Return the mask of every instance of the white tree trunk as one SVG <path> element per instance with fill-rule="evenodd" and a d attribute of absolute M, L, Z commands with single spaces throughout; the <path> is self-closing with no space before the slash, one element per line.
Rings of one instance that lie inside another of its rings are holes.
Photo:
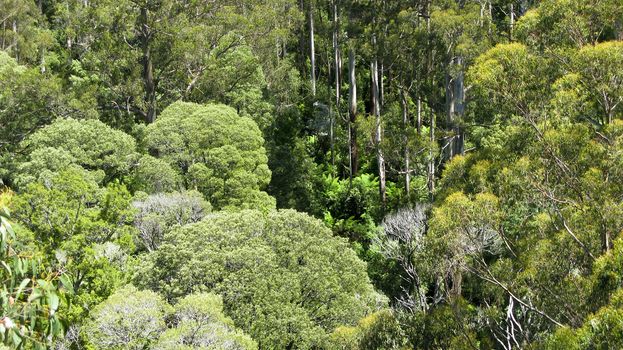
<path fill-rule="evenodd" d="M 459 56 L 452 59 L 449 63 L 449 70 L 454 66 L 459 68 L 451 70 L 459 70 L 457 76 L 453 77 L 448 73 L 446 76 L 446 92 L 447 114 L 447 123 L 452 132 L 448 141 L 446 149 L 447 159 L 451 159 L 457 155 L 462 155 L 464 152 L 464 134 L 460 124 L 462 120 L 464 108 L 464 80 L 462 70 L 462 57 Z"/>
<path fill-rule="evenodd" d="M 353 46 L 352 44 L 349 53 L 349 150 L 350 172 L 350 176 L 351 180 L 356 175 L 358 167 L 358 158 L 357 141 L 355 125 L 357 113 L 357 97 L 356 74 L 356 65 L 354 44 Z"/>
<path fill-rule="evenodd" d="M 312 95 L 316 97 L 316 70 L 315 51 L 314 28 L 313 4 L 310 0 L 309 22 L 310 30 L 310 51 L 311 73 L 311 83 Z"/>
<path fill-rule="evenodd" d="M 406 91 L 402 90 L 401 93 L 402 115 L 404 132 L 404 136 L 403 140 L 405 149 L 404 148 L 405 182 L 405 187 L 407 198 L 409 198 L 410 192 L 410 182 L 411 178 L 410 169 L 410 153 L 408 133 L 409 125 L 408 116 L 407 95 Z"/>
<path fill-rule="evenodd" d="M 375 57 L 371 63 L 372 102 L 373 106 L 373 110 L 376 120 L 375 142 L 377 151 L 377 157 L 379 177 L 379 190 L 381 199 L 383 206 L 386 201 L 386 185 L 385 162 L 383 152 L 381 147 L 382 137 L 382 128 L 380 108 L 379 89 L 379 72 L 378 61 Z M 376 39 L 373 37 L 373 45 L 376 46 Z"/>

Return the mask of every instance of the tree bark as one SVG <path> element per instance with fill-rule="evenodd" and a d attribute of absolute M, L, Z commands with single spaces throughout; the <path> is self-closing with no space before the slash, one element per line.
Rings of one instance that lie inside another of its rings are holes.
<path fill-rule="evenodd" d="M 375 140 L 377 155 L 377 161 L 379 177 L 379 191 L 382 204 L 385 206 L 386 200 L 386 185 L 385 162 L 381 145 L 382 139 L 382 128 L 380 108 L 379 83 L 379 70 L 377 57 L 375 57 L 371 63 L 372 102 L 373 112 L 375 116 L 376 123 L 375 128 Z M 376 38 L 373 36 L 373 46 L 376 46 Z"/>
<path fill-rule="evenodd" d="M 435 182 L 435 161 L 432 146 L 435 141 L 435 113 L 429 110 L 430 116 L 429 141 L 431 146 L 429 150 L 428 173 L 428 182 L 429 198 L 432 203 L 434 198 Z"/>
<path fill-rule="evenodd" d="M 13 35 L 13 41 L 12 48 L 15 54 L 14 53 L 15 59 L 15 61 L 19 63 L 19 59 L 18 42 L 18 32 L 17 21 L 15 18 L 12 23 Z"/>
<path fill-rule="evenodd" d="M 310 51 L 311 73 L 311 84 L 312 94 L 315 98 L 316 94 L 316 71 L 315 50 L 314 27 L 314 23 L 313 10 L 314 10 L 312 1 L 310 1 L 309 12 L 310 39 Z"/>
<path fill-rule="evenodd" d="M 338 8 L 336 0 L 333 0 L 333 41 L 335 72 L 335 93 L 336 101 L 335 99 L 336 108 L 339 109 L 340 100 L 341 78 L 341 55 L 339 47 L 339 33 L 338 12 Z"/>
<path fill-rule="evenodd" d="M 335 113 L 339 114 L 340 108 L 341 80 L 340 59 L 338 31 L 339 30 L 338 23 L 338 9 L 336 0 L 332 0 L 333 24 L 333 31 L 332 36 L 334 55 L 334 69 L 335 91 Z M 332 165 L 336 164 L 335 163 L 334 138 L 334 129 L 335 119 L 332 115 L 331 122 L 331 153 Z"/>
<path fill-rule="evenodd" d="M 459 299 L 462 293 L 462 272 L 457 268 L 456 268 L 452 271 L 451 276 L 451 287 L 449 291 L 450 297 L 451 300 L 455 301 Z"/>
<path fill-rule="evenodd" d="M 608 253 L 611 250 L 612 246 L 612 242 L 611 235 L 607 228 L 603 227 L 601 237 L 602 235 L 602 254 Z"/>
<path fill-rule="evenodd" d="M 421 98 L 418 94 L 417 99 L 417 123 L 416 128 L 417 126 L 417 132 L 418 136 L 421 136 L 422 132 L 422 103 Z"/>
<path fill-rule="evenodd" d="M 357 174 L 358 168 L 358 158 L 357 135 L 356 125 L 357 111 L 357 96 L 356 75 L 356 71 L 355 48 L 352 44 L 349 53 L 349 127 L 349 134 L 350 166 L 350 176 L 351 180 Z"/>
<path fill-rule="evenodd" d="M 429 155 L 427 177 L 427 183 L 429 194 L 429 199 L 432 203 L 434 199 L 435 183 L 435 160 L 432 146 L 436 143 L 435 134 L 435 128 L 436 120 L 435 111 L 429 109 L 430 116 L 429 139 L 430 144 L 429 149 Z M 431 38 L 430 34 L 431 30 L 431 23 L 430 19 L 431 9 L 431 0 L 426 1 L 426 28 L 429 48 L 431 44 Z M 431 79 L 432 63 L 432 54 L 429 49 L 427 56 L 427 67 L 429 79 Z"/>
<path fill-rule="evenodd" d="M 456 77 L 452 77 L 449 73 L 446 76 L 446 92 L 447 114 L 447 123 L 452 132 L 446 149 L 447 159 L 451 159 L 457 155 L 462 155 L 464 152 L 464 133 L 461 126 L 461 121 L 463 116 L 464 106 L 464 81 L 462 69 L 462 59 L 460 56 L 452 59 L 448 67 L 457 66 L 459 72 Z"/>
<path fill-rule="evenodd" d="M 408 133 L 409 125 L 408 116 L 407 95 L 406 91 L 402 88 L 401 94 L 402 114 L 404 133 L 403 141 L 405 149 L 404 147 L 405 183 L 405 188 L 408 199 L 410 196 L 410 182 L 411 178 L 410 169 L 410 153 Z"/>
<path fill-rule="evenodd" d="M 331 161 L 331 165 L 334 166 L 335 164 L 335 137 L 334 133 L 335 125 L 335 114 L 333 110 L 333 106 L 331 102 L 331 85 L 328 80 L 326 85 L 328 102 L 327 101 L 329 120 L 329 135 L 330 145 Z M 331 53 L 327 50 L 326 54 L 327 72 L 331 72 L 332 68 L 332 61 L 330 57 Z"/>
<path fill-rule="evenodd" d="M 515 23 L 515 17 L 514 8 L 514 4 L 510 3 L 512 4 L 509 4 L 510 19 L 509 36 L 509 40 L 512 41 L 513 41 L 513 35 Z"/>
<path fill-rule="evenodd" d="M 493 14 L 492 7 L 492 1 L 489 1 L 488 4 L 488 20 L 489 18 L 488 25 L 488 34 L 491 35 L 492 33 Z"/>
<path fill-rule="evenodd" d="M 2 49 L 3 51 L 6 47 L 5 45 L 6 29 L 6 20 L 3 21 L 3 25 L 2 42 Z"/>

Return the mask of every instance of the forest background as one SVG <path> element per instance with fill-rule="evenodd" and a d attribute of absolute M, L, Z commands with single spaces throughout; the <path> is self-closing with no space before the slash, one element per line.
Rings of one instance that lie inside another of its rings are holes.
<path fill-rule="evenodd" d="M 9 348 L 104 349 L 610 349 L 623 347 L 623 3 L 619 0 L 60 0 L 0 0 L 0 177 L 3 186 L 0 221 L 1 339 Z"/>

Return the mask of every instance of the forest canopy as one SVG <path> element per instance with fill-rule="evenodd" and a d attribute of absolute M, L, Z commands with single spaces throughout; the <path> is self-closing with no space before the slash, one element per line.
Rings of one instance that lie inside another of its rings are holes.
<path fill-rule="evenodd" d="M 395 349 L 623 349 L 623 1 L 607 0 L 0 0 L 0 345 L 12 349 L 80 350 L 85 349 Z"/>

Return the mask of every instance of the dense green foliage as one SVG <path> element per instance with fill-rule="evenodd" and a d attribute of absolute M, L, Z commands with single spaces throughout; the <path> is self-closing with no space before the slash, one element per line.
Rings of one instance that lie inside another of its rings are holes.
<path fill-rule="evenodd" d="M 233 322 L 222 313 L 223 303 L 219 296 L 211 294 L 193 294 L 182 299 L 172 308 L 156 293 L 149 291 L 139 291 L 131 285 L 121 288 L 91 312 L 91 318 L 85 325 L 85 333 L 89 343 L 97 349 L 241 349 L 248 350 L 257 349 L 257 344 L 249 337 L 234 327 Z"/>
<path fill-rule="evenodd" d="M 239 117 L 233 108 L 222 105 L 209 105 L 205 106 L 182 102 L 176 102 L 163 111 L 156 122 L 147 127 L 145 141 L 146 145 L 151 152 L 167 162 L 184 176 L 188 188 L 198 189 L 215 208 L 275 208 L 274 200 L 266 193 L 259 190 L 268 184 L 270 176 L 261 133 L 256 124 L 249 118 Z"/>
<path fill-rule="evenodd" d="M 134 138 L 122 132 L 111 128 L 97 120 L 85 120 L 59 119 L 51 124 L 34 133 L 23 142 L 21 147 L 28 152 L 27 158 L 18 167 L 18 173 L 15 177 L 15 181 L 18 185 L 23 186 L 31 182 L 44 181 L 55 175 L 60 171 L 77 166 L 90 173 L 90 175 L 100 183 L 107 183 L 128 173 L 133 160 L 136 156 Z"/>
<path fill-rule="evenodd" d="M 171 301 L 194 292 L 207 290 L 222 295 L 226 310 L 233 320 L 256 339 L 261 346 L 267 348 L 287 348 L 293 346 L 308 348 L 322 346 L 326 340 L 326 334 L 339 325 L 353 323 L 384 302 L 372 289 L 365 273 L 365 266 L 342 238 L 331 237 L 331 232 L 318 220 L 294 211 L 277 211 L 266 214 L 256 211 L 244 211 L 240 213 L 210 215 L 199 223 L 184 226 L 165 235 L 164 240 L 156 251 L 145 257 L 145 262 L 139 266 L 133 278 L 136 285 L 158 291 Z"/>
<path fill-rule="evenodd" d="M 62 328 L 61 321 L 56 313 L 60 305 L 61 299 L 66 296 L 67 288 L 71 288 L 71 284 L 65 275 L 59 278 L 59 273 L 44 265 L 42 258 L 19 242 L 10 222 L 9 213 L 4 207 L 0 213 L 0 262 L 3 268 L 0 273 L 2 284 L 2 290 L 0 294 L 0 300 L 4 316 L 0 320 L 0 338 L 1 342 L 14 348 L 22 347 L 25 343 L 35 349 L 45 349 L 51 344 L 50 340 L 54 337 L 62 336 Z"/>
<path fill-rule="evenodd" d="M 623 1 L 609 0 L 0 0 L 0 276 L 0 345 L 23 349 L 426 349 L 617 349 L 623 344 Z"/>

